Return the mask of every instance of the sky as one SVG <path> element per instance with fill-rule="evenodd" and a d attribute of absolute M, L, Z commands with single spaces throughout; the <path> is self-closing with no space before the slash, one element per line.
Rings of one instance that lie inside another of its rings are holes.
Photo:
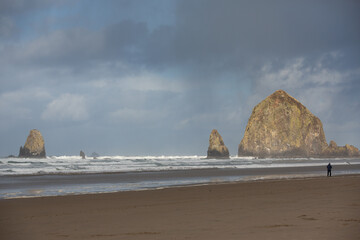
<path fill-rule="evenodd" d="M 81 149 L 89 156 L 93 151 L 101 155 L 206 155 L 209 136 L 213 128 L 218 130 L 232 155 L 236 155 L 238 146 L 243 136 L 247 122 L 254 106 L 278 89 L 283 89 L 302 103 L 322 121 L 327 141 L 333 140 L 340 145 L 351 144 L 360 148 L 360 0 L 272 0 L 151 0 L 0 0 L 0 156 L 17 155 L 20 146 L 24 144 L 31 128 L 40 130 L 44 138 L 47 155 L 78 155 Z"/>

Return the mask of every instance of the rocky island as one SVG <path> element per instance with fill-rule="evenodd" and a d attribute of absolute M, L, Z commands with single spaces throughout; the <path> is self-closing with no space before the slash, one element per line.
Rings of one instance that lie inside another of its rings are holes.
<path fill-rule="evenodd" d="M 87 158 L 86 157 L 85 153 L 81 150 L 80 151 L 80 157 L 83 159 Z"/>
<path fill-rule="evenodd" d="M 328 146 L 322 124 L 319 118 L 314 115 L 302 104 L 283 90 L 277 90 L 272 94 L 255 106 L 250 117 L 242 140 L 238 148 L 238 156 L 245 156 L 268 157 L 336 157 L 348 157 L 359 156 L 359 150 L 353 146 L 347 145 L 344 147 L 339 147 L 333 142 Z"/>
<path fill-rule="evenodd" d="M 229 153 L 228 149 L 225 145 L 221 136 L 216 129 L 213 129 L 210 135 L 209 140 L 209 145 L 207 153 L 207 158 L 221 158 L 225 159 L 229 158 Z"/>
<path fill-rule="evenodd" d="M 45 158 L 46 156 L 44 140 L 39 130 L 35 129 L 31 130 L 23 147 L 21 145 L 19 152 L 19 157 L 26 158 Z"/>

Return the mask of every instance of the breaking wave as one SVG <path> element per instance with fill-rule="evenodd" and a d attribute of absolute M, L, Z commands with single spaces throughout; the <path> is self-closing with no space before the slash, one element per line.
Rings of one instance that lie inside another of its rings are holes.
<path fill-rule="evenodd" d="M 334 165 L 353 164 L 360 164 L 360 159 L 321 159 L 315 158 L 271 159 L 259 159 L 252 157 L 232 157 L 229 159 L 208 159 L 204 156 L 192 155 L 194 156 L 103 156 L 95 158 L 90 158 L 83 159 L 79 156 L 50 156 L 45 159 L 9 158 L 1 158 L 0 171 L 0 175 L 33 175 L 56 174 L 70 174 L 93 173 L 130 172 L 153 171 L 185 170 L 200 169 L 227 169 L 232 168 L 236 169 L 247 168 L 260 168 L 291 167 L 322 166 L 330 162 Z"/>

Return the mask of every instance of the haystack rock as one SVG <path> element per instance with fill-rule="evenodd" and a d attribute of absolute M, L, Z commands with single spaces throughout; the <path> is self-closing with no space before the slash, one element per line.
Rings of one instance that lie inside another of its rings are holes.
<path fill-rule="evenodd" d="M 213 129 L 210 135 L 209 140 L 209 145 L 207 153 L 207 158 L 229 158 L 229 153 L 228 149 L 225 145 L 221 136 L 216 129 Z"/>
<path fill-rule="evenodd" d="M 25 143 L 24 147 L 20 147 L 19 156 L 19 157 L 30 158 L 45 158 L 46 156 L 44 140 L 39 130 L 34 129 L 30 131 L 30 132 Z"/>
<path fill-rule="evenodd" d="M 248 121 L 244 136 L 239 146 L 238 151 L 238 156 L 276 157 L 301 157 L 320 156 L 328 146 L 320 119 L 315 116 L 302 104 L 283 90 L 278 90 L 254 107 L 253 111 Z"/>

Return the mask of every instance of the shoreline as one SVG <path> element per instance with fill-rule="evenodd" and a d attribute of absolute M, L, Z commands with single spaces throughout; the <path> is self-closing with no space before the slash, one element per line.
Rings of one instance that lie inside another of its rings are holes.
<path fill-rule="evenodd" d="M 266 171 L 270 170 L 287 169 L 299 169 L 312 168 L 316 168 L 322 171 L 326 170 L 326 165 L 322 164 L 315 163 L 310 165 L 304 165 L 302 164 L 297 167 L 295 162 L 292 166 L 278 166 L 256 167 L 243 167 L 239 168 L 235 167 L 219 167 L 221 168 L 213 167 L 196 168 L 182 169 L 167 169 L 151 170 L 117 171 L 93 172 L 92 171 L 88 172 L 55 172 L 45 173 L 23 174 L 12 174 L 0 175 L 0 177 L 20 177 L 43 176 L 61 176 L 65 175 L 66 176 L 87 175 L 91 176 L 92 175 L 105 175 L 126 174 L 149 173 L 177 172 L 194 171 L 194 172 L 209 171 L 215 170 L 234 171 L 260 170 L 264 170 Z M 332 163 L 332 166 L 340 167 L 340 169 L 354 166 L 355 167 L 360 166 L 360 163 L 350 163 L 344 162 L 346 163 Z M 353 158 L 357 160 L 360 158 Z M 337 160 L 343 160 L 342 158 Z M 328 163 L 325 160 L 324 163 Z"/>
<path fill-rule="evenodd" d="M 48 196 L 75 195 L 82 195 L 88 193 L 95 194 L 109 192 L 122 192 L 186 186 L 219 184 L 224 183 L 257 181 L 263 179 L 286 179 L 316 177 L 326 176 L 326 171 L 324 166 L 311 166 L 309 167 L 288 167 L 266 168 L 253 168 L 235 169 L 231 168 L 217 169 L 176 170 L 166 171 L 138 172 L 104 173 L 78 174 L 60 174 L 38 175 L 16 176 L 0 176 L 0 199 L 26 198 Z M 345 175 L 360 174 L 360 164 L 354 164 L 352 165 L 338 165 L 333 171 L 333 175 Z"/>
<path fill-rule="evenodd" d="M 301 176 L 279 177 L 260 177 L 256 179 L 250 179 L 234 181 L 214 182 L 188 184 L 184 185 L 177 185 L 169 186 L 154 188 L 146 188 L 133 190 L 129 190 L 108 192 L 97 192 L 81 193 L 71 194 L 57 195 L 35 196 L 25 196 L 5 198 L 0 198 L 0 201 L 5 200 L 30 199 L 37 198 L 50 198 L 78 196 L 87 196 L 108 194 L 112 194 L 133 192 L 154 191 L 158 191 L 170 189 L 185 188 L 191 188 L 204 187 L 209 186 L 209 187 L 225 185 L 231 185 L 251 183 L 267 183 L 285 181 L 293 181 L 310 180 L 314 180 L 326 178 L 330 178 L 330 177 L 323 176 L 317 175 L 311 175 L 307 176 Z M 340 174 L 332 177 L 331 178 L 352 177 L 360 177 L 360 174 Z"/>
<path fill-rule="evenodd" d="M 110 193 L 58 196 L 33 198 L 6 199 L 0 200 L 0 239 L 62 239 L 66 237 L 72 239 L 226 239 L 357 239 L 360 234 L 360 174 L 329 177 L 321 177 L 280 180 L 263 180 L 248 182 L 225 183 L 197 186 L 185 186 L 146 191 L 134 191 Z"/>

